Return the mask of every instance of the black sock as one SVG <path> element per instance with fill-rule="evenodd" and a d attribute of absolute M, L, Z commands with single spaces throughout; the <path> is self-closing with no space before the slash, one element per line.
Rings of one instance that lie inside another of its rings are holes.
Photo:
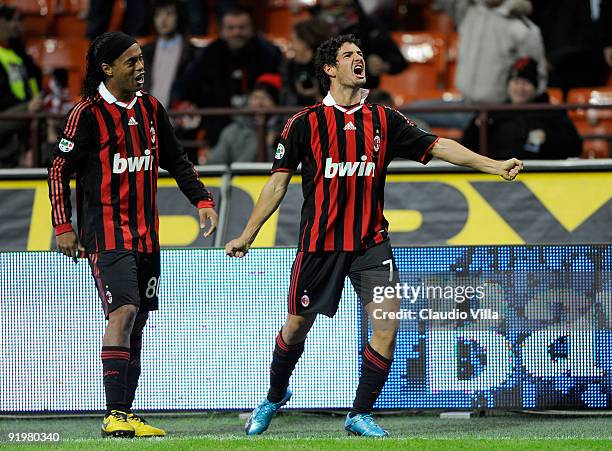
<path fill-rule="evenodd" d="M 107 408 L 106 415 L 110 414 L 111 410 L 116 410 L 125 411 L 126 407 L 125 402 L 127 379 L 128 367 L 128 362 L 130 358 L 130 349 L 118 346 L 103 346 L 101 355 L 103 366 L 103 380 L 105 391 Z"/>
<path fill-rule="evenodd" d="M 126 412 L 131 412 L 131 408 L 133 403 L 141 371 L 141 361 L 142 335 L 130 337 L 130 358 L 128 364 L 126 398 Z"/>
<path fill-rule="evenodd" d="M 375 351 L 368 342 L 363 353 L 362 358 L 361 374 L 353 406 L 348 416 L 352 417 L 359 413 L 364 414 L 370 413 L 387 379 L 392 362 Z"/>
<path fill-rule="evenodd" d="M 304 350 L 304 342 L 292 345 L 288 345 L 283 341 L 281 331 L 277 336 L 273 355 L 273 359 L 270 368 L 270 387 L 267 398 L 270 402 L 279 403 L 286 393 L 290 378 L 295 367 Z"/>

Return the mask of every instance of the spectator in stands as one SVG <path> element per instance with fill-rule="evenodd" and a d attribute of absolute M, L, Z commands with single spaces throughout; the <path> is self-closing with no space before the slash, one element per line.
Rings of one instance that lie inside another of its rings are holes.
<path fill-rule="evenodd" d="M 10 113 L 38 112 L 41 108 L 42 103 L 38 85 L 34 77 L 30 76 L 23 60 L 14 50 L 9 47 L 9 40 L 15 34 L 12 23 L 15 13 L 14 7 L 0 6 L 0 111 Z M 20 156 L 27 147 L 27 122 L 23 121 L 4 120 L 0 122 L 0 167 L 14 167 L 18 165 Z"/>
<path fill-rule="evenodd" d="M 538 27 L 527 18 L 532 9 L 531 2 L 526 0 L 437 0 L 437 6 L 443 9 L 452 16 L 458 27 L 459 36 L 456 78 L 456 86 L 464 95 L 467 102 L 494 103 L 503 103 L 506 98 L 505 84 L 498 82 L 505 79 L 515 61 L 519 58 L 529 56 L 538 62 L 537 93 L 542 94 L 546 88 L 546 62 L 542 38 Z"/>
<path fill-rule="evenodd" d="M 177 84 L 178 99 L 187 101 L 200 107 L 243 107 L 246 103 L 248 94 L 253 88 L 256 79 L 263 73 L 279 73 L 282 56 L 280 49 L 256 33 L 253 24 L 252 16 L 248 10 L 241 8 L 235 8 L 227 11 L 221 18 L 220 37 L 208 45 L 203 51 L 186 69 Z M 229 123 L 229 117 L 207 117 L 204 123 L 206 131 L 206 142 L 211 146 L 215 145 L 224 126 Z"/>
<path fill-rule="evenodd" d="M 489 115 L 487 153 L 492 158 L 502 158 L 507 155 L 513 155 L 521 159 L 562 159 L 581 156 L 582 140 L 566 112 L 561 110 L 532 111 L 509 111 L 493 112 Z M 547 92 L 538 95 L 537 88 L 539 81 L 538 64 L 532 58 L 522 58 L 517 61 L 512 68 L 506 87 L 509 104 L 522 105 L 530 103 L 549 103 Z M 480 152 L 479 132 L 480 121 L 474 120 L 465 131 L 462 144 Z"/>
<path fill-rule="evenodd" d="M 147 0 L 126 0 L 123 18 L 123 31 L 132 36 L 145 36 L 149 34 L 149 25 L 151 17 L 149 5 Z M 111 22 L 115 0 L 90 0 L 88 16 L 88 22 L 86 30 L 86 37 L 91 40 L 107 31 Z"/>
<path fill-rule="evenodd" d="M 367 57 L 366 65 L 367 77 L 366 88 L 376 88 L 379 84 L 381 74 L 397 74 L 404 70 L 408 65 L 396 43 L 392 39 L 386 28 L 373 17 L 366 15 L 357 0 L 320 0 L 317 5 L 310 10 L 313 16 L 328 22 L 332 27 L 334 34 L 354 34 L 361 42 L 361 49 Z"/>
<path fill-rule="evenodd" d="M 42 86 L 42 71 L 31 56 L 27 52 L 23 32 L 22 23 L 21 21 L 22 17 L 18 10 L 9 6 L 0 6 L 6 12 L 2 13 L 7 17 L 9 30 L 9 36 L 7 41 L 8 47 L 12 50 L 21 58 L 23 62 L 29 77 L 35 80 L 38 86 Z"/>
<path fill-rule="evenodd" d="M 68 86 L 69 71 L 64 68 L 55 68 L 42 91 L 43 107 L 43 111 L 47 113 L 67 115 L 74 104 L 71 98 Z M 46 167 L 52 153 L 53 147 L 57 145 L 57 138 L 62 132 L 61 125 L 61 121 L 49 117 L 46 121 L 46 136 L 42 143 L 41 160 L 41 165 Z"/>
<path fill-rule="evenodd" d="M 322 100 L 323 96 L 321 92 L 314 65 L 314 55 L 318 46 L 332 35 L 331 27 L 324 21 L 317 19 L 310 19 L 296 23 L 293 28 L 291 36 L 291 42 L 294 55 L 292 59 L 285 61 L 282 68 L 283 88 L 281 95 L 281 104 L 286 105 L 298 105 L 305 106 L 314 104 Z"/>
<path fill-rule="evenodd" d="M 569 89 L 577 87 L 587 87 L 605 85 L 610 74 L 603 55 L 603 46 L 598 35 L 597 22 L 599 18 L 599 7 L 592 8 L 592 2 L 585 0 L 538 0 L 534 2 L 533 21 L 541 28 L 548 63 L 549 77 L 548 86 L 561 88 L 566 94 Z M 609 1 L 605 0 L 602 4 L 606 8 Z"/>
<path fill-rule="evenodd" d="M 198 49 L 190 42 L 187 32 L 190 22 L 185 2 L 181 0 L 157 0 L 153 5 L 153 22 L 156 35 L 156 39 L 152 42 L 143 46 L 142 50 L 146 73 L 143 89 L 153 95 L 168 109 L 176 105 L 176 91 L 175 86 L 179 71 L 184 69 L 197 55 Z M 197 137 L 197 129 L 183 126 L 188 122 L 185 118 L 181 118 L 175 122 L 175 133 L 180 140 L 194 141 Z M 189 158 L 196 165 L 198 149 L 192 146 L 183 146 Z M 195 118 L 196 127 L 200 122 L 200 118 Z"/>
<path fill-rule="evenodd" d="M 143 89 L 158 99 L 164 106 L 169 107 L 175 99 L 173 97 L 173 88 L 179 69 L 184 69 L 195 56 L 197 50 L 190 42 L 187 36 L 188 22 L 187 11 L 183 0 L 157 0 L 153 7 L 153 18 L 154 26 L 157 37 L 154 41 L 142 47 L 142 51 L 146 70 L 146 75 Z"/>
<path fill-rule="evenodd" d="M 216 145 L 207 156 L 206 164 L 225 164 L 229 165 L 234 162 L 249 162 L 258 161 L 260 139 L 258 118 L 251 115 L 237 115 L 230 124 L 224 128 Z M 281 76 L 277 74 L 261 74 L 248 97 L 248 108 L 257 109 L 274 107 L 278 104 L 281 85 Z M 265 156 L 267 161 L 271 161 L 273 157 L 283 124 L 278 116 L 271 116 L 265 124 Z"/>

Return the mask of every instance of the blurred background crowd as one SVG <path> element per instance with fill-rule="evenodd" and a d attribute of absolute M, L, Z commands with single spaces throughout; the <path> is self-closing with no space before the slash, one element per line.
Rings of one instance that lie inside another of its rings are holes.
<path fill-rule="evenodd" d="M 233 162 L 270 161 L 284 122 L 292 110 L 321 101 L 323 95 L 316 77 L 313 63 L 316 47 L 333 34 L 354 33 L 360 40 L 365 54 L 370 101 L 407 109 L 421 127 L 461 141 L 470 148 L 497 158 L 515 156 L 525 159 L 610 158 L 612 109 L 550 107 L 568 104 L 612 105 L 612 0 L 214 0 L 0 0 L 0 168 L 45 166 L 65 114 L 78 99 L 85 70 L 85 56 L 90 40 L 108 30 L 122 30 L 139 38 L 147 68 L 145 90 L 158 98 L 174 115 L 177 132 L 194 164 L 229 164 Z M 226 108 L 222 115 L 193 114 L 194 109 Z M 482 106 L 508 105 L 482 114 L 468 109 Z M 22 113 L 37 113 L 37 121 L 23 120 Z M 269 114 L 247 114 L 262 109 Z M 270 108 L 289 107 L 274 113 Z"/>

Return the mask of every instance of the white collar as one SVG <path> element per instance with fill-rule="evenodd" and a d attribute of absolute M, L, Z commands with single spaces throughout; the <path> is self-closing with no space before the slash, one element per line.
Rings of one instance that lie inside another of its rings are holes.
<path fill-rule="evenodd" d="M 141 91 L 137 91 L 133 99 L 129 104 L 125 104 L 124 102 L 118 101 L 114 95 L 110 92 L 102 81 L 98 87 L 98 91 L 103 99 L 108 103 L 111 104 L 115 103 L 119 106 L 123 107 L 127 109 L 131 109 L 137 101 L 137 97 L 143 96 Z"/>
<path fill-rule="evenodd" d="M 360 103 L 356 106 L 349 110 L 348 110 L 342 106 L 338 105 L 334 98 L 332 96 L 330 91 L 323 100 L 323 104 L 326 106 L 333 106 L 344 113 L 348 114 L 352 114 L 360 109 L 364 104 L 366 99 L 369 94 L 369 90 L 361 88 L 360 91 Z"/>

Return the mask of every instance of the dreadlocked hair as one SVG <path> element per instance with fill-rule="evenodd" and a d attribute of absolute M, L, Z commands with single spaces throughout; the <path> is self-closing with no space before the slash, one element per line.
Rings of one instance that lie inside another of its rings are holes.
<path fill-rule="evenodd" d="M 106 76 L 102 70 L 101 65 L 96 62 L 96 57 L 99 51 L 112 37 L 106 33 L 94 39 L 88 48 L 86 60 L 86 75 L 83 83 L 82 96 L 82 100 L 90 100 L 94 98 L 98 92 L 98 87 L 101 82 L 105 80 Z"/>
<path fill-rule="evenodd" d="M 314 63 L 317 77 L 319 81 L 323 92 L 327 92 L 330 88 L 330 81 L 329 77 L 324 70 L 324 65 L 337 66 L 337 55 L 339 50 L 344 43 L 352 43 L 361 48 L 361 41 L 351 34 L 330 37 L 317 48 Z"/>

